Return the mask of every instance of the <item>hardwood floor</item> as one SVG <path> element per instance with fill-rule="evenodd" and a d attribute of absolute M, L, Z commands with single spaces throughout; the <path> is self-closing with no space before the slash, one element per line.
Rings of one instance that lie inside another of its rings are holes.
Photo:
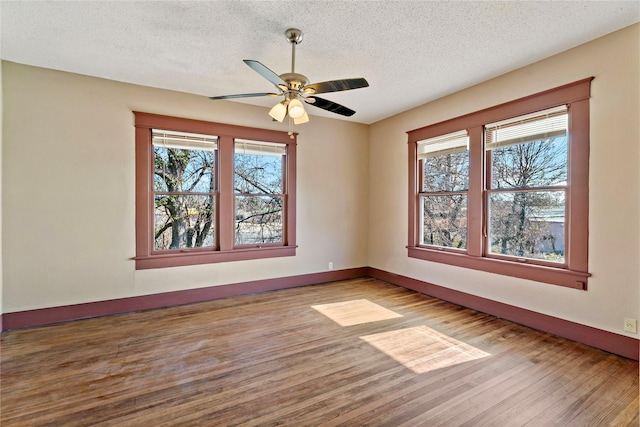
<path fill-rule="evenodd" d="M 1 426 L 110 426 L 436 426 L 638 426 L 638 363 L 633 361 L 372 279 L 357 279 L 149 311 L 5 333 L 1 339 Z"/>

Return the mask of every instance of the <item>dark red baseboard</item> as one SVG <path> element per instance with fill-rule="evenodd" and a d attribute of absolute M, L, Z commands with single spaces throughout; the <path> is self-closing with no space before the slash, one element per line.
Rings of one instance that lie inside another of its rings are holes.
<path fill-rule="evenodd" d="M 591 327 L 518 307 L 495 301 L 403 276 L 370 267 L 368 271 L 368 276 L 447 301 L 521 324 L 529 327 L 588 345 L 635 360 L 639 360 L 640 341 L 637 339 Z"/>
<path fill-rule="evenodd" d="M 441 299 L 572 340 L 635 360 L 639 360 L 640 340 L 576 323 L 495 301 L 370 267 L 362 267 L 350 269 L 271 279 L 148 295 L 16 312 L 0 314 L 0 330 L 4 331 L 29 327 L 41 326 L 82 319 L 185 304 L 261 292 L 363 277 L 370 277 Z"/>
<path fill-rule="evenodd" d="M 173 306 L 261 292 L 349 279 L 367 276 L 368 267 L 357 268 L 270 279 L 170 292 L 63 306 L 7 313 L 2 315 L 2 331 L 52 324 L 95 317 L 118 314 L 136 311 Z"/>

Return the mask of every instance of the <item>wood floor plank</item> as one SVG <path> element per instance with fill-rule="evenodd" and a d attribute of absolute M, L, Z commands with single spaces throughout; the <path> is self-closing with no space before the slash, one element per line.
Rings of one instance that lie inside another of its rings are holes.
<path fill-rule="evenodd" d="M 494 363 L 493 360 L 481 359 L 441 370 L 435 375 L 434 382 L 427 382 L 425 387 L 416 389 L 401 398 L 390 402 L 386 405 L 361 417 L 360 421 L 366 421 L 373 425 L 398 425 L 435 408 L 439 408 L 466 392 L 478 384 L 482 384 L 493 379 L 506 370 L 513 369 L 523 364 L 523 360 L 518 360 L 514 358 L 509 358 L 500 363 Z M 538 344 L 537 340 L 530 340 L 526 342 L 520 342 L 519 347 L 523 349 L 533 351 Z M 500 358 L 500 354 L 495 354 L 495 358 Z M 427 378 L 433 377 L 430 374 Z"/>
<path fill-rule="evenodd" d="M 32 329 L 6 332 L 0 339 L 0 425 L 5 426 L 180 426 L 203 425 L 230 426 L 457 426 L 638 425 L 638 366 L 636 362 L 370 278 L 303 287 Z M 336 311 L 319 312 L 313 306 L 338 307 Z"/>
<path fill-rule="evenodd" d="M 576 357 L 582 358 L 582 349 L 573 349 L 564 345 L 562 351 L 545 358 L 547 362 L 545 369 L 541 372 L 532 370 L 527 372 L 522 379 L 522 387 L 518 387 L 518 390 L 501 390 L 497 392 L 506 396 L 502 400 L 494 399 L 494 405 L 484 405 L 481 413 L 459 425 L 470 427 L 481 425 L 487 425 L 498 426 L 507 425 L 514 419 L 519 419 L 523 424 L 526 420 L 526 410 L 545 396 L 539 392 L 550 393 L 562 382 L 557 380 L 564 375 L 575 376 L 580 374 L 585 365 L 581 363 L 576 363 Z M 536 363 L 546 363 L 542 361 Z"/>

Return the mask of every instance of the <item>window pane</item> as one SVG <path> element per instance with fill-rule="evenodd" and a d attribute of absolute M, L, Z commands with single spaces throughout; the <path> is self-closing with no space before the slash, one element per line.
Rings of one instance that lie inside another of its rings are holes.
<path fill-rule="evenodd" d="M 422 192 L 439 191 L 462 191 L 468 189 L 469 157 L 466 148 L 465 151 L 428 157 L 423 160 L 423 185 Z"/>
<path fill-rule="evenodd" d="M 154 250 L 180 249 L 215 246 L 215 196 L 173 195 L 155 195 L 154 224 Z"/>
<path fill-rule="evenodd" d="M 468 151 L 469 139 L 467 130 L 446 134 L 427 139 L 418 142 L 418 158 L 423 161 L 422 184 L 421 192 L 456 191 L 463 191 L 468 189 L 469 156 Z"/>
<path fill-rule="evenodd" d="M 154 190 L 172 192 L 215 192 L 215 150 L 207 150 L 171 148 L 154 145 Z"/>
<path fill-rule="evenodd" d="M 545 139 L 497 148 L 491 151 L 491 185 L 493 189 L 506 188 L 542 187 L 560 185 L 567 185 L 567 157 L 568 151 L 567 136 L 553 138 Z"/>
<path fill-rule="evenodd" d="M 463 249 L 466 249 L 467 243 L 467 195 L 448 195 L 446 196 L 427 196 L 423 197 L 423 211 L 422 215 L 423 221 L 422 244 Z"/>
<path fill-rule="evenodd" d="M 235 170 L 234 185 L 236 193 L 253 194 L 283 194 L 283 158 L 284 148 L 273 147 L 275 144 L 266 145 L 262 146 L 255 142 L 251 143 L 237 142 L 235 145 L 235 157 L 234 166 Z"/>
<path fill-rule="evenodd" d="M 529 188 L 567 185 L 568 125 L 568 111 L 565 105 L 485 125 L 485 145 L 487 150 L 491 152 L 491 164 L 489 165 L 491 174 L 491 188 L 495 189 L 506 188 Z"/>
<path fill-rule="evenodd" d="M 565 252 L 565 191 L 547 191 L 539 192 L 495 193 L 490 195 L 490 229 L 489 233 L 491 253 L 563 263 Z"/>
<path fill-rule="evenodd" d="M 283 243 L 283 197 L 259 196 L 236 196 L 236 235 L 235 240 L 237 245 L 275 243 Z"/>

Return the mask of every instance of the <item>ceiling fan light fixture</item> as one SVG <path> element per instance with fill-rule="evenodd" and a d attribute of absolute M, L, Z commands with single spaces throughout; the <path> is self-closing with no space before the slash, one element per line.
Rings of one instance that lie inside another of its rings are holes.
<path fill-rule="evenodd" d="M 286 101 L 282 101 L 274 106 L 270 111 L 269 114 L 272 118 L 280 122 L 282 122 L 286 116 L 287 112 Z"/>
<path fill-rule="evenodd" d="M 299 119 L 305 115 L 306 115 L 306 112 L 303 105 L 300 100 L 296 98 L 297 99 L 293 99 L 289 102 L 288 109 L 289 116 L 294 119 Z"/>
<path fill-rule="evenodd" d="M 309 117 L 305 110 L 303 115 L 299 118 L 294 118 L 293 120 L 295 125 L 303 124 L 309 122 Z"/>

